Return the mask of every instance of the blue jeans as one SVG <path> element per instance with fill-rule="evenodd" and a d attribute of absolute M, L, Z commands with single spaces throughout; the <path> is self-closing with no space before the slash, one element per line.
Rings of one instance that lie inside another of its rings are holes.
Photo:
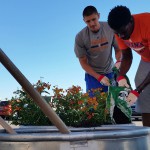
<path fill-rule="evenodd" d="M 87 92 L 92 89 L 101 88 L 102 88 L 103 93 L 104 92 L 107 92 L 108 90 L 108 86 L 103 85 L 96 79 L 92 76 L 86 73 L 85 74 L 86 89 L 86 93 Z M 112 72 L 108 74 L 105 74 L 105 76 L 109 78 L 111 80 L 115 79 L 114 78 L 114 73 Z"/>

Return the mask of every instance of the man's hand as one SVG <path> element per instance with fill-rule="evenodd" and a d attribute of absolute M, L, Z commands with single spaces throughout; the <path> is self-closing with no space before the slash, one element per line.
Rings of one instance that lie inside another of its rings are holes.
<path fill-rule="evenodd" d="M 119 60 L 117 60 L 115 64 L 115 66 L 118 70 L 119 69 L 121 65 L 121 61 Z"/>
<path fill-rule="evenodd" d="M 119 76 L 117 79 L 118 85 L 122 87 L 126 87 L 129 88 L 129 84 L 128 86 L 127 81 L 124 76 Z"/>
<path fill-rule="evenodd" d="M 128 99 L 126 99 L 130 106 L 134 104 L 139 96 L 139 93 L 137 91 L 133 90 L 129 93 L 129 94 L 127 98 Z"/>
<path fill-rule="evenodd" d="M 106 76 L 102 75 L 100 75 L 98 79 L 98 80 L 101 84 L 106 86 L 110 86 L 110 84 L 109 80 Z"/>

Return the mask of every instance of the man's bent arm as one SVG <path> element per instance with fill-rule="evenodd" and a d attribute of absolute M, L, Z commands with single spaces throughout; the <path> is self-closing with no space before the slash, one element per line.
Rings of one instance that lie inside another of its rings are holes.
<path fill-rule="evenodd" d="M 80 58 L 79 57 L 79 61 L 82 67 L 86 72 L 92 76 L 97 79 L 99 78 L 100 74 L 96 73 L 92 68 L 92 66 L 91 68 L 87 62 L 87 57 L 85 56 Z"/>
<path fill-rule="evenodd" d="M 130 48 L 123 50 L 122 51 L 122 64 L 121 62 L 120 70 L 118 76 L 122 76 L 126 74 L 130 68 L 132 63 L 133 55 L 132 57 L 132 52 Z"/>
<path fill-rule="evenodd" d="M 117 61 L 120 61 L 122 58 L 122 51 L 119 49 L 114 48 L 115 52 L 115 57 Z"/>

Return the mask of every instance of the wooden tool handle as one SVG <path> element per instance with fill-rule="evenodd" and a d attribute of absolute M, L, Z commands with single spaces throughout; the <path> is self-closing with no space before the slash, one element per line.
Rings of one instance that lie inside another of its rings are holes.
<path fill-rule="evenodd" d="M 1 125 L 8 133 L 13 134 L 18 134 L 11 128 L 12 127 L 8 124 L 0 117 L 0 123 Z"/>
<path fill-rule="evenodd" d="M 39 91 L 35 90 L 33 86 L 26 78 L 21 72 L 13 63 L 2 50 L 1 48 L 0 50 L 0 60 L 1 62 L 4 66 L 18 82 L 25 90 L 31 97 L 35 102 L 41 109 L 43 112 L 55 126 L 59 129 L 61 133 L 65 133 L 66 134 L 70 133 L 70 132 L 67 127 L 64 123 L 58 116 L 52 108 L 47 103 L 41 96 L 38 92 Z"/>

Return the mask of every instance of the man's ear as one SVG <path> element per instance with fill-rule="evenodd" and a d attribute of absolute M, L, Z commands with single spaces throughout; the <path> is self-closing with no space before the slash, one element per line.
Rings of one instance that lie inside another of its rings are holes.
<path fill-rule="evenodd" d="M 134 21 L 133 17 L 131 17 L 130 22 L 133 23 Z"/>
<path fill-rule="evenodd" d="M 98 13 L 98 19 L 100 19 L 100 13 Z"/>

